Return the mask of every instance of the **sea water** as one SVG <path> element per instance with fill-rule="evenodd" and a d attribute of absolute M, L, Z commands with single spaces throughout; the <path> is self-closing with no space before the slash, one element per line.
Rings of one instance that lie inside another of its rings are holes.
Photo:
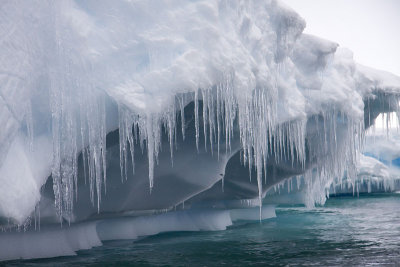
<path fill-rule="evenodd" d="M 324 206 L 310 209 L 300 206 L 277 206 L 276 211 L 277 217 L 260 222 L 239 222 L 224 231 L 196 232 L 171 232 L 129 241 L 119 241 L 105 242 L 103 246 L 80 252 L 76 256 L 24 261 L 13 261 L 0 263 L 6 266 L 222 266 L 244 266 L 248 265 L 275 266 L 352 266 L 384 265 L 395 266 L 400 263 L 400 194 L 371 194 L 357 197 L 349 196 L 331 197 Z"/>

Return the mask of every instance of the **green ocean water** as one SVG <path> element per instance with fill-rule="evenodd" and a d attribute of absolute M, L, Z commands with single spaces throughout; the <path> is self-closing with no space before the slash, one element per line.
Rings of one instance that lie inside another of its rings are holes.
<path fill-rule="evenodd" d="M 208 232 L 181 232 L 165 233 L 131 241 L 121 241 L 105 242 L 103 246 L 89 250 L 81 251 L 75 256 L 36 260 L 3 262 L 4 266 L 245 266 L 249 265 L 253 266 L 400 266 L 400 194 L 375 194 L 356 197 L 337 197 L 329 199 L 325 206 L 309 210 L 300 206 L 278 206 L 276 210 L 277 217 L 261 222 L 241 222 L 236 224 L 224 231 Z"/>

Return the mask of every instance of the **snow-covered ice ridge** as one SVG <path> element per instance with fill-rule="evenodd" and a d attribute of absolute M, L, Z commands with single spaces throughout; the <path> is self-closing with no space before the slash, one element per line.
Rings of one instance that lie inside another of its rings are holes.
<path fill-rule="evenodd" d="M 187 202 L 186 207 L 207 206 L 227 207 L 241 200 L 263 198 L 267 189 L 292 176 L 302 176 L 307 184 L 307 205 L 325 202 L 327 185 L 342 178 L 345 171 L 350 179 L 357 176 L 356 164 L 366 127 L 370 126 L 380 112 L 397 111 L 400 92 L 400 77 L 355 64 L 350 51 L 333 42 L 302 33 L 306 23 L 298 14 L 278 1 L 260 0 L 182 1 L 41 1 L 27 3 L 20 1 L 4 1 L 0 10 L 0 169 L 0 223 L 21 225 L 40 212 L 42 222 L 81 221 L 113 214 L 117 216 L 144 210 L 168 210 Z"/>

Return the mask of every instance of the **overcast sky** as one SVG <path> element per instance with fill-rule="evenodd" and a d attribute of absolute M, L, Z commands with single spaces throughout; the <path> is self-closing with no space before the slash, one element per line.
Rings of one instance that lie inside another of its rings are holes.
<path fill-rule="evenodd" d="M 400 76 L 400 0 L 283 0 L 286 4 L 294 9 L 306 20 L 307 24 L 305 32 L 319 36 L 339 43 L 341 47 L 346 47 L 353 51 L 356 62 L 372 67 L 388 71 Z"/>

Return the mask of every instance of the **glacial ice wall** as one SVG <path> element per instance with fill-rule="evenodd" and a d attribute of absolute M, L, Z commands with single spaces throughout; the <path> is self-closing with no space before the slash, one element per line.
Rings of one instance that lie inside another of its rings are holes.
<path fill-rule="evenodd" d="M 335 179 L 341 179 L 345 170 L 351 178 L 356 176 L 356 163 L 363 139 L 364 126 L 369 126 L 379 113 L 397 110 L 400 91 L 400 78 L 355 64 L 349 50 L 341 48 L 335 43 L 302 33 L 306 23 L 299 15 L 278 1 L 269 0 L 235 1 L 171 1 L 35 1 L 28 4 L 22 1 L 5 1 L 0 10 L 0 82 L 0 124 L 0 219 L 22 225 L 37 207 L 46 206 L 49 220 L 74 222 L 114 212 L 121 214 L 143 210 L 171 209 L 186 202 L 193 206 L 220 201 L 233 201 L 258 198 L 259 205 L 267 189 L 290 177 L 302 175 L 307 184 L 308 205 L 324 202 L 326 194 L 325 188 Z M 240 178 L 235 171 L 235 166 L 243 167 Z"/>

